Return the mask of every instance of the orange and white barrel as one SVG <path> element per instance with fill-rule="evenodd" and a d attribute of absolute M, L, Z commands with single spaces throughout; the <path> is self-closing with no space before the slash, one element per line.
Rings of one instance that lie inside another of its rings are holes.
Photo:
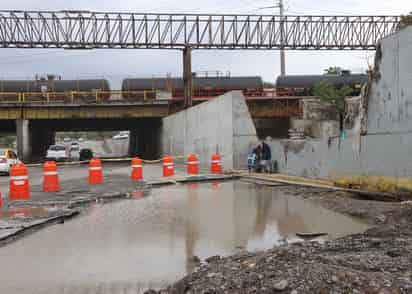
<path fill-rule="evenodd" d="M 48 161 L 44 163 L 43 168 L 43 192 L 58 192 L 60 189 L 58 172 L 56 163 L 53 161 Z"/>
<path fill-rule="evenodd" d="M 163 176 L 166 177 L 173 176 L 174 174 L 174 164 L 173 157 L 169 155 L 165 155 L 163 158 Z"/>
<path fill-rule="evenodd" d="M 131 179 L 135 181 L 139 181 L 143 179 L 143 171 L 142 160 L 139 158 L 137 157 L 132 159 L 131 164 L 132 170 L 131 175 Z"/>
<path fill-rule="evenodd" d="M 222 168 L 221 159 L 220 155 L 216 153 L 217 154 L 213 154 L 211 160 L 211 173 L 214 174 L 221 174 L 222 172 Z"/>
<path fill-rule="evenodd" d="M 196 154 L 189 154 L 187 158 L 187 174 L 192 175 L 197 175 L 199 172 L 199 162 L 198 158 Z"/>
<path fill-rule="evenodd" d="M 102 184 L 103 182 L 103 174 L 102 165 L 100 159 L 96 158 L 92 159 L 91 159 L 89 163 L 89 184 L 92 185 Z"/>
<path fill-rule="evenodd" d="M 24 163 L 19 163 L 12 166 L 10 170 L 9 194 L 9 200 L 26 200 L 30 199 L 30 191 L 28 171 Z"/>

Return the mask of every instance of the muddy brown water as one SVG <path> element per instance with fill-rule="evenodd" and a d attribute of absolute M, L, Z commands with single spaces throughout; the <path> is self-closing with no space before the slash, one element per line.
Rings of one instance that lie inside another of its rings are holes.
<path fill-rule="evenodd" d="M 210 183 L 170 186 L 153 190 L 150 197 L 137 200 L 123 201 L 107 204 L 95 204 L 84 215 L 60 225 L 55 225 L 30 235 L 0 249 L 0 293 L 14 294 L 47 293 L 137 293 L 149 287 L 161 287 L 182 277 L 194 267 L 189 258 L 195 255 L 202 259 L 214 255 L 229 255 L 245 249 L 251 251 L 270 248 L 285 241 L 297 241 L 295 232 L 329 232 L 328 239 L 366 230 L 368 225 L 358 220 L 323 208 L 297 197 L 283 195 L 276 187 L 257 186 L 246 182 L 235 181 L 220 183 Z"/>

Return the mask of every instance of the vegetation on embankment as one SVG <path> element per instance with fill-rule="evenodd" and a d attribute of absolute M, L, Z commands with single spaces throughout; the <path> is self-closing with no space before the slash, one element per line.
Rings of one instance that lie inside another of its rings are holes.
<path fill-rule="evenodd" d="M 401 16 L 400 25 L 401 28 L 408 27 L 406 26 L 411 26 L 412 24 L 412 12 L 411 12 L 407 15 L 403 15 Z"/>

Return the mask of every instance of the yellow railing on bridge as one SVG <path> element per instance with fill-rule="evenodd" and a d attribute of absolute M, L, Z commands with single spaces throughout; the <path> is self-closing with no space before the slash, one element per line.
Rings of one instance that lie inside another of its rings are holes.
<path fill-rule="evenodd" d="M 0 103 L 78 103 L 106 103 L 120 101 L 138 102 L 155 100 L 157 97 L 157 90 L 146 90 L 144 91 L 77 91 L 55 92 L 0 92 Z"/>

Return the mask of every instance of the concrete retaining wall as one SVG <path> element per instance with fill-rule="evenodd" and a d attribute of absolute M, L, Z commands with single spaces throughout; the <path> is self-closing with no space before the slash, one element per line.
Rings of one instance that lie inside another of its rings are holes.
<path fill-rule="evenodd" d="M 381 46 L 381 52 L 378 51 L 376 63 L 378 67 L 377 78 L 373 81 L 368 100 L 367 123 L 367 133 L 364 137 L 360 135 L 360 118 L 355 119 L 354 128 L 348 131 L 346 139 L 325 137 L 315 140 L 308 139 L 297 142 L 289 140 L 274 140 L 270 142 L 273 154 L 279 163 L 280 172 L 298 176 L 338 178 L 348 176 L 387 177 L 398 179 L 405 177 L 411 179 L 412 175 L 412 47 L 412 26 L 383 40 Z"/>
<path fill-rule="evenodd" d="M 228 169 L 244 167 L 246 160 L 246 156 L 252 145 L 256 144 L 257 140 L 255 128 L 247 107 L 243 94 L 239 91 L 234 91 L 204 103 L 202 103 L 189 109 L 164 118 L 161 137 L 162 141 L 162 150 L 164 154 L 167 153 L 175 155 L 186 155 L 193 152 L 199 156 L 200 164 L 204 167 L 209 167 L 212 154 L 218 151 L 222 156 L 222 162 L 224 169 Z"/>

